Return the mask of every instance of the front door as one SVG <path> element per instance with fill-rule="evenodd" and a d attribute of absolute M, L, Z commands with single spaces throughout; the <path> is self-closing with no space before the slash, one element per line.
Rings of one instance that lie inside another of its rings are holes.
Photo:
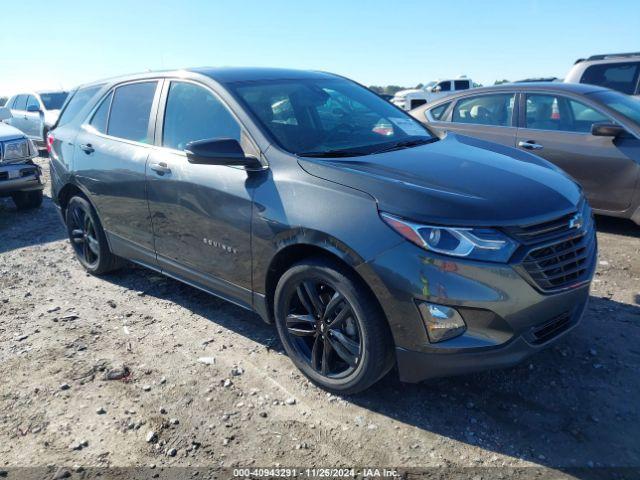
<path fill-rule="evenodd" d="M 27 110 L 25 113 L 25 124 L 24 131 L 28 136 L 34 140 L 41 141 L 43 140 L 42 135 L 42 128 L 44 124 L 44 116 L 43 109 L 38 98 L 33 95 L 29 95 L 27 101 Z"/>
<path fill-rule="evenodd" d="M 640 148 L 640 141 L 634 138 L 618 138 L 594 136 L 590 133 L 592 124 L 599 122 L 615 123 L 612 119 L 592 106 L 572 98 L 553 94 L 526 94 L 524 124 L 518 131 L 517 143 L 518 147 L 539 155 L 564 170 L 581 184 L 592 207 L 604 211 L 624 211 L 630 206 L 640 170 L 637 162 L 629 155 Z"/>
<path fill-rule="evenodd" d="M 158 261 L 163 271 L 247 306 L 251 306 L 251 233 L 252 195 L 248 172 L 241 168 L 217 165 L 201 165 L 189 163 L 184 149 L 189 142 L 202 139 L 229 138 L 237 139 L 245 148 L 252 148 L 242 128 L 227 108 L 211 90 L 199 84 L 183 81 L 171 81 L 166 88 L 164 112 L 159 115 L 164 119 L 161 136 L 156 142 L 161 147 L 151 152 L 146 171 L 148 197 Z"/>
<path fill-rule="evenodd" d="M 74 161 L 77 180 L 90 192 L 113 253 L 138 261 L 152 267 L 156 264 L 153 243 L 153 236 L 145 188 L 145 167 L 153 141 L 153 130 L 151 121 L 158 81 L 142 81 L 118 86 L 104 97 L 87 124 L 83 126 L 76 140 L 76 150 Z"/>
<path fill-rule="evenodd" d="M 515 93 L 509 91 L 508 93 L 482 94 L 464 97 L 457 100 L 451 114 L 451 121 L 447 123 L 446 129 L 454 132 L 513 147 L 515 143 L 517 128 L 513 126 L 513 116 L 515 101 Z"/>

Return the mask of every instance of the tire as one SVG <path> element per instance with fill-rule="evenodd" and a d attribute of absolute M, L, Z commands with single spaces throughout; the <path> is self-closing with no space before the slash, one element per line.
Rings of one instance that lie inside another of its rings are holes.
<path fill-rule="evenodd" d="M 67 204 L 65 217 L 68 235 L 77 259 L 88 272 L 95 275 L 101 275 L 118 269 L 124 264 L 123 260 L 111 253 L 105 234 L 95 210 L 85 198 L 75 195 Z"/>
<path fill-rule="evenodd" d="M 334 261 L 323 258 L 313 258 L 298 262 L 283 274 L 277 285 L 274 298 L 275 320 L 281 342 L 292 361 L 312 382 L 324 389 L 337 394 L 353 394 L 363 391 L 381 379 L 392 367 L 394 362 L 391 333 L 383 313 L 373 296 L 353 272 Z"/>
<path fill-rule="evenodd" d="M 43 190 L 33 190 L 35 191 L 16 192 L 11 195 L 12 199 L 18 210 L 23 210 L 34 209 L 40 207 L 42 203 L 43 199 Z"/>

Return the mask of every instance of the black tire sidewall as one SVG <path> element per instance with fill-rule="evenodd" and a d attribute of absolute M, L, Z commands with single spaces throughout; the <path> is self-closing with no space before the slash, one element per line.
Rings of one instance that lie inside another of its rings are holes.
<path fill-rule="evenodd" d="M 283 275 L 278 283 L 274 298 L 274 306 L 275 320 L 281 342 L 292 361 L 312 382 L 327 390 L 341 394 L 357 393 L 367 388 L 387 372 L 390 366 L 380 367 L 382 358 L 386 360 L 389 356 L 380 338 L 373 338 L 381 332 L 379 322 L 385 322 L 377 308 L 370 304 L 371 300 L 357 280 L 338 264 L 322 259 L 301 262 L 293 266 Z M 299 353 L 290 340 L 286 325 L 286 303 L 302 279 L 316 279 L 325 282 L 345 296 L 353 309 L 358 321 L 362 343 L 362 355 L 356 370 L 345 378 L 337 379 L 326 377 L 315 371 Z"/>
<path fill-rule="evenodd" d="M 69 202 L 66 208 L 65 215 L 68 236 L 74 250 L 74 254 L 83 267 L 90 273 L 98 275 L 107 271 L 110 267 L 109 262 L 112 255 L 108 246 L 107 240 L 96 212 L 89 202 L 84 197 L 75 196 Z M 69 220 L 72 210 L 78 207 L 82 209 L 90 216 L 94 226 L 99 246 L 99 256 L 98 261 L 94 264 L 87 263 L 84 258 L 78 255 L 73 244 L 72 233 Z"/>

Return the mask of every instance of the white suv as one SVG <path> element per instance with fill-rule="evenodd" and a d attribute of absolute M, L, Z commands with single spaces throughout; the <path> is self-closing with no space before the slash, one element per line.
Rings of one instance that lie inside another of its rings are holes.
<path fill-rule="evenodd" d="M 467 90 L 474 87 L 472 80 L 465 77 L 461 77 L 457 79 L 447 79 L 429 82 L 421 89 L 411 89 L 398 91 L 391 100 L 391 103 L 405 110 L 411 110 L 425 104 L 447 96 L 462 90 Z"/>
<path fill-rule="evenodd" d="M 595 55 L 585 59 L 578 59 L 563 81 L 570 83 L 583 83 L 596 85 L 616 90 L 631 95 L 640 95 L 640 52 L 628 53 Z"/>

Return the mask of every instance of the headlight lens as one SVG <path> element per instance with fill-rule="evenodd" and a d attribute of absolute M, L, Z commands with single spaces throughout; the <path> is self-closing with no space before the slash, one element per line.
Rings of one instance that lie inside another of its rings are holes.
<path fill-rule="evenodd" d="M 518 246 L 516 242 L 504 234 L 496 230 L 487 228 L 458 228 L 417 224 L 386 213 L 381 213 L 381 217 L 389 226 L 406 239 L 427 250 L 446 255 L 469 258 L 479 260 L 505 263 L 509 260 Z"/>
<path fill-rule="evenodd" d="M 3 143 L 3 154 L 2 156 L 3 160 L 15 160 L 27 158 L 31 158 L 30 141 L 27 139 L 21 139 Z"/>

